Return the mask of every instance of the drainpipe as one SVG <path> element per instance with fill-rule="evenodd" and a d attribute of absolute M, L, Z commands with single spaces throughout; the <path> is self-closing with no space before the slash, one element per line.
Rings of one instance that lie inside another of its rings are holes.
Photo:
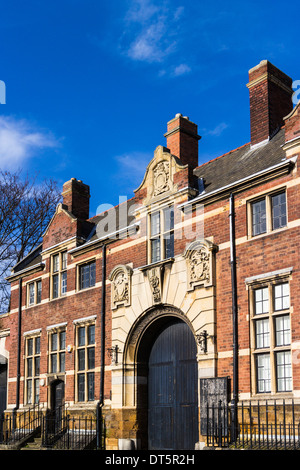
<path fill-rule="evenodd" d="M 235 221 L 234 198 L 233 194 L 231 192 L 230 197 L 230 256 L 231 272 L 232 294 L 232 307 L 233 341 L 233 389 L 232 412 L 232 420 L 233 424 L 232 428 L 233 440 L 235 440 L 237 436 L 237 413 L 238 391 L 238 320 L 237 297 L 237 289 L 236 266 L 235 237 Z"/>
<path fill-rule="evenodd" d="M 101 448 L 101 435 L 102 413 L 102 409 L 104 401 L 104 383 L 105 361 L 105 312 L 106 290 L 106 243 L 102 247 L 102 285 L 101 308 L 100 326 L 101 330 L 101 344 L 100 367 L 100 389 L 99 400 L 97 406 L 97 418 L 98 422 L 97 437 L 97 448 Z"/>
<path fill-rule="evenodd" d="M 20 402 L 20 373 L 21 351 L 21 331 L 22 309 L 22 278 L 20 278 L 19 281 L 19 298 L 18 319 L 18 334 L 17 355 L 17 367 L 16 388 L 16 405 L 13 410 L 13 426 L 15 429 L 16 416 L 16 412 L 19 408 Z"/>

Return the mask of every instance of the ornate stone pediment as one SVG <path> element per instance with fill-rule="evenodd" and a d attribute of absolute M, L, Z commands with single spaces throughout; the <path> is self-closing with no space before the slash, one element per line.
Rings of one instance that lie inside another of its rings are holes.
<path fill-rule="evenodd" d="M 109 277 L 109 279 L 111 282 L 111 305 L 112 309 L 117 309 L 120 305 L 129 306 L 131 303 L 131 283 L 132 269 L 128 266 L 123 265 L 119 265 L 114 268 Z"/>
<path fill-rule="evenodd" d="M 178 172 L 186 168 L 179 159 L 173 156 L 168 149 L 162 146 L 158 146 L 154 153 L 154 157 L 148 165 L 141 185 L 135 191 L 136 194 L 140 191 L 145 191 L 146 196 L 143 202 L 144 205 L 159 201 L 163 198 L 176 193 L 177 189 L 177 184 L 174 183 L 174 175 Z"/>
<path fill-rule="evenodd" d="M 187 248 L 185 253 L 185 257 L 187 262 L 187 276 L 188 290 L 192 290 L 198 286 L 209 286 L 213 284 L 213 254 L 215 247 L 212 243 L 205 240 L 199 240 L 191 243 Z"/>

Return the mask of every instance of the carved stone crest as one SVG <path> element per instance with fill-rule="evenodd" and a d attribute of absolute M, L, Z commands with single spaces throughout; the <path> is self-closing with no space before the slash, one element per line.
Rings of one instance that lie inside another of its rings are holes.
<path fill-rule="evenodd" d="M 214 249 L 214 245 L 205 241 L 194 241 L 187 249 L 185 255 L 187 262 L 187 270 L 188 290 L 193 290 L 197 286 L 206 286 L 211 285 L 213 281 L 212 279 L 213 275 L 212 270 L 212 253 Z"/>
<path fill-rule="evenodd" d="M 169 162 L 165 161 L 162 161 L 157 164 L 153 170 L 153 178 L 154 190 L 153 195 L 156 196 L 169 190 L 170 188 L 169 183 L 170 173 L 169 166 Z"/>
<path fill-rule="evenodd" d="M 119 307 L 117 306 L 123 305 L 128 306 L 131 302 L 131 279 L 132 271 L 130 267 L 122 265 L 119 265 L 114 268 L 109 277 L 111 284 L 111 306 L 113 310 Z"/>

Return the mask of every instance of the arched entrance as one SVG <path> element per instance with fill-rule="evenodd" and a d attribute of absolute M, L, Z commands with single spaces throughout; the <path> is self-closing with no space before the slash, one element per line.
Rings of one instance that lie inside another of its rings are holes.
<path fill-rule="evenodd" d="M 198 408 L 197 363 L 196 359 L 197 349 L 193 334 L 188 325 L 184 322 L 177 319 L 170 319 L 169 323 L 159 333 L 154 340 L 149 357 L 148 366 L 148 449 L 175 450 L 194 449 L 198 438 Z"/>

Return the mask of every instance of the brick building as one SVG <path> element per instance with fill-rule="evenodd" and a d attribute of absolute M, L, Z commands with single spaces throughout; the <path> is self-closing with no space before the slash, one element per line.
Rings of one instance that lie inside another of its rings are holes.
<path fill-rule="evenodd" d="M 289 398 L 300 404 L 300 317 L 300 175 L 297 158 L 300 147 L 300 108 L 292 104 L 292 79 L 265 60 L 249 71 L 251 142 L 198 167 L 198 126 L 179 113 L 167 124 L 166 147 L 158 146 L 132 199 L 102 214 L 89 218 L 89 186 L 74 178 L 63 185 L 62 199 L 44 235 L 42 244 L 14 267 L 10 276 L 11 288 L 10 312 L 0 318 L 0 385 L 8 390 L 1 404 L 7 414 L 14 409 L 20 411 L 38 401 L 45 410 L 53 408 L 64 401 L 70 414 L 95 413 L 100 406 L 105 420 L 107 449 L 122 448 L 129 438 L 137 448 L 162 449 L 195 448 L 201 440 L 201 400 L 205 399 L 205 379 L 224 378 L 229 396 L 236 404 L 250 399 Z"/>

